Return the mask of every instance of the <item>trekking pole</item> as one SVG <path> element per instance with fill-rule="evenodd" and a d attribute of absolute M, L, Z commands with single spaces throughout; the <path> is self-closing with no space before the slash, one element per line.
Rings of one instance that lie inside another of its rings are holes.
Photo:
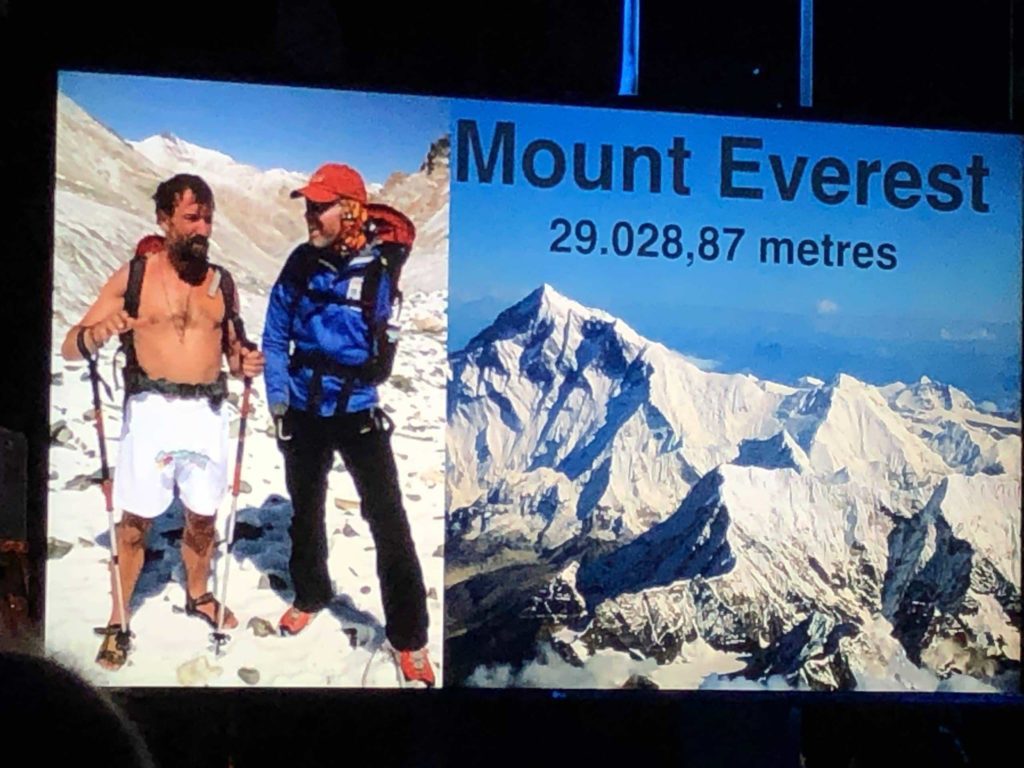
<path fill-rule="evenodd" d="M 246 375 L 244 379 L 243 395 L 240 411 L 240 419 L 235 468 L 232 487 L 232 504 L 227 523 L 224 576 L 219 591 L 217 618 L 217 628 L 212 637 L 215 650 L 215 655 L 219 655 L 221 647 L 228 642 L 229 637 L 223 630 L 224 615 L 232 549 L 234 541 L 236 514 L 241 481 L 241 471 L 244 453 L 244 446 L 252 379 Z M 244 339 L 244 332 L 238 335 L 242 340 L 243 345 L 250 349 L 256 349 L 256 345 Z"/>
<path fill-rule="evenodd" d="M 110 539 L 111 563 L 116 601 L 121 632 L 125 636 L 129 636 L 129 625 L 124 600 L 112 496 L 112 482 L 110 476 L 99 386 L 102 381 L 108 397 L 112 399 L 112 393 L 109 387 L 100 377 L 98 370 L 98 349 L 95 356 L 90 353 L 84 341 L 85 329 L 81 328 L 76 337 L 78 349 L 88 364 L 93 400 L 94 419 L 99 442 L 99 449 L 101 464 L 101 488 L 105 499 Z"/>

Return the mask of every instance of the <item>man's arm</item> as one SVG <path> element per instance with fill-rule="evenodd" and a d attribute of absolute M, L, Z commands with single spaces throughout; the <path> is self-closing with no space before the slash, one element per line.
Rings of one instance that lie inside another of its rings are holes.
<path fill-rule="evenodd" d="M 79 332 L 84 330 L 83 341 L 90 354 L 95 355 L 98 350 L 110 337 L 129 330 L 135 322 L 124 310 L 124 299 L 128 284 L 129 265 L 125 264 L 115 272 L 102 288 L 98 297 L 79 323 L 71 327 L 62 344 L 61 353 L 65 360 L 71 361 L 84 359 L 77 343 Z"/>
<path fill-rule="evenodd" d="M 264 375 L 267 391 L 268 406 L 282 411 L 289 403 L 289 377 L 288 368 L 290 351 L 292 314 L 296 301 L 297 292 L 303 289 L 298 284 L 304 271 L 301 247 L 290 256 L 270 293 L 262 338 L 262 346 L 266 364 Z"/>

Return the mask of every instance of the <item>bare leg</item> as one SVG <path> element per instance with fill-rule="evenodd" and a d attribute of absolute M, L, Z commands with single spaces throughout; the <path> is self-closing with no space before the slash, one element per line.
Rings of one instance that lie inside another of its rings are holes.
<path fill-rule="evenodd" d="M 129 606 L 136 584 L 144 564 L 145 545 L 148 532 L 152 526 L 152 521 L 124 511 L 121 522 L 116 525 L 117 547 L 120 575 L 124 601 L 125 618 L 128 618 Z M 117 589 L 115 581 L 119 571 L 110 562 L 112 608 L 108 625 L 121 623 L 120 608 L 117 604 Z"/>
<path fill-rule="evenodd" d="M 112 605 L 108 626 L 121 625 L 122 631 L 129 618 L 129 605 L 136 584 L 144 563 L 145 543 L 147 534 L 152 525 L 152 521 L 124 511 L 121 522 L 115 526 L 116 544 L 118 556 L 118 567 L 112 561 L 109 566 L 111 581 L 111 591 Z M 106 635 L 96 662 L 101 666 L 110 670 L 118 670 L 123 664 L 126 657 L 126 649 L 119 649 L 116 635 Z M 118 605 L 118 577 L 122 583 L 120 592 L 123 596 L 124 606 Z"/>
<path fill-rule="evenodd" d="M 186 573 L 186 587 L 188 596 L 194 600 L 207 593 L 215 540 L 215 517 L 199 515 L 186 508 L 186 525 L 182 541 L 182 556 Z M 210 601 L 197 606 L 196 610 L 201 612 L 215 622 L 217 609 L 216 602 Z M 231 629 L 238 626 L 238 620 L 226 607 L 223 625 L 225 629 Z"/>

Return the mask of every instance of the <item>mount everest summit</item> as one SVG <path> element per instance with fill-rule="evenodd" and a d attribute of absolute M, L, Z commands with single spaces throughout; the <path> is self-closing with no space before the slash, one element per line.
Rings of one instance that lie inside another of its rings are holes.
<path fill-rule="evenodd" d="M 983 412 L 961 390 L 927 379 L 878 387 L 841 374 L 828 383 L 806 377 L 793 387 L 746 375 L 706 372 L 681 354 L 644 338 L 608 313 L 582 306 L 545 285 L 505 311 L 451 358 L 448 410 L 447 634 L 454 679 L 472 682 L 493 665 L 528 663 L 542 646 L 553 650 L 567 668 L 584 668 L 607 653 L 625 654 L 655 682 L 670 687 L 776 681 L 813 689 L 1017 690 L 1020 655 L 1020 422 Z M 700 677 L 679 685 L 666 672 L 699 656 L 710 659 Z M 586 687 L 618 687 L 623 679 L 590 675 Z"/>

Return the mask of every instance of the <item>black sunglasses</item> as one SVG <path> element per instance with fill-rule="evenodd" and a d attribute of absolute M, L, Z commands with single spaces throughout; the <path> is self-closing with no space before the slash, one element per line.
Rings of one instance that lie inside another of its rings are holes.
<path fill-rule="evenodd" d="M 306 199 L 306 209 L 308 214 L 319 216 L 343 201 L 340 199 L 323 203 L 319 203 Z M 354 221 L 358 219 L 358 215 L 349 210 L 342 212 L 341 221 Z"/>

